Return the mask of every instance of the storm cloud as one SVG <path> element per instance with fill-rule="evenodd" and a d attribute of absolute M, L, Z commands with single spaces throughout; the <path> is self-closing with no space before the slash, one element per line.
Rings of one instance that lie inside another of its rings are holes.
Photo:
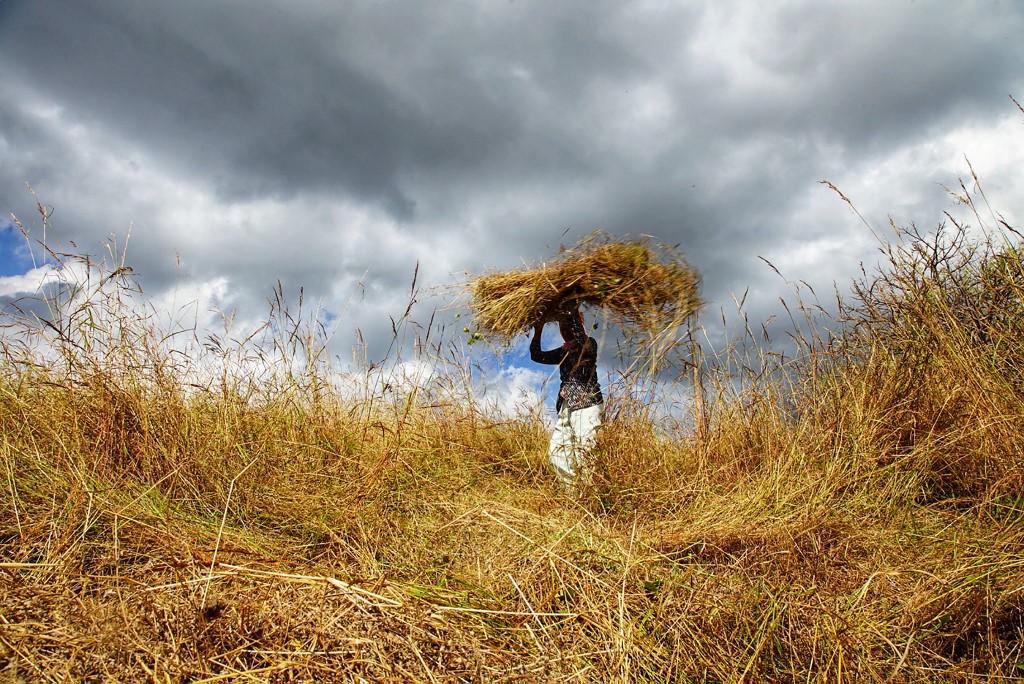
<path fill-rule="evenodd" d="M 421 285 L 452 283 L 462 274 L 538 261 L 597 228 L 618 234 L 647 234 L 680 247 L 702 274 L 711 312 L 744 295 L 752 320 L 771 317 L 791 288 L 761 258 L 778 267 L 786 279 L 841 289 L 878 250 L 872 233 L 820 179 L 841 187 L 873 227 L 896 222 L 936 225 L 953 202 L 942 189 L 967 173 L 969 158 L 1011 224 L 1024 196 L 1024 131 L 1010 97 L 1024 86 L 1024 6 L 1010 0 L 820 2 L 797 0 L 761 5 L 742 2 L 331 2 L 314 0 L 141 3 L 124 0 L 0 0 L 0 201 L 29 228 L 37 224 L 35 200 L 54 208 L 51 237 L 99 253 L 107 236 L 130 237 L 129 258 L 148 292 L 168 302 L 172 291 L 192 292 L 202 303 L 257 319 L 277 282 L 346 318 L 336 344 L 350 346 L 358 326 L 371 345 L 385 345 L 391 318 L 403 313 L 416 264 Z M 12 249 L 0 257 L 0 275 L 19 277 L 33 266 Z M 14 244 L 9 224 L 2 245 Z"/>

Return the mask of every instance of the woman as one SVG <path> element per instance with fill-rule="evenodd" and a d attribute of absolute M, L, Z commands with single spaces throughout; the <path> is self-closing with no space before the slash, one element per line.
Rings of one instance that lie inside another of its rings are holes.
<path fill-rule="evenodd" d="M 585 333 L 583 314 L 576 309 L 558 318 L 559 329 L 564 342 L 561 347 L 547 351 L 541 351 L 541 338 L 544 322 L 536 323 L 530 347 L 531 359 L 536 363 L 558 365 L 561 383 L 556 404 L 557 418 L 549 446 L 549 460 L 560 481 L 567 485 L 574 484 L 585 466 L 585 459 L 596 442 L 596 430 L 601 424 L 603 398 L 597 374 L 597 341 Z"/>

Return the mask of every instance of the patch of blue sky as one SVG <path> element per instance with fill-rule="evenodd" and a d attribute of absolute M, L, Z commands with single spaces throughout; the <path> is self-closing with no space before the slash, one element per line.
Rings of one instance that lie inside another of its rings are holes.
<path fill-rule="evenodd" d="M 523 336 L 515 341 L 511 347 L 504 355 L 507 364 L 513 366 L 526 366 L 532 364 L 529 351 L 529 342 L 527 337 Z"/>
<path fill-rule="evenodd" d="M 4 219 L 0 219 L 0 277 L 22 275 L 33 267 L 31 257 L 23 235 L 11 221 Z"/>
<path fill-rule="evenodd" d="M 337 314 L 327 309 L 321 309 L 318 314 L 320 323 L 330 332 L 335 325 L 340 321 L 340 316 Z"/>

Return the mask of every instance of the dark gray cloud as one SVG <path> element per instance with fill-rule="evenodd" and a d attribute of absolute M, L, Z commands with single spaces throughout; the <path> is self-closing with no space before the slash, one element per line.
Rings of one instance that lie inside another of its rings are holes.
<path fill-rule="evenodd" d="M 769 317 L 789 287 L 758 258 L 778 261 L 785 277 L 821 286 L 846 282 L 875 250 L 866 229 L 818 180 L 846 182 L 870 219 L 883 228 L 888 212 L 924 225 L 941 220 L 943 183 L 953 183 L 967 149 L 1017 114 L 1008 98 L 1024 86 L 1024 7 L 1013 0 L 828 3 L 792 0 L 761 9 L 745 2 L 463 2 L 444 4 L 357 1 L 132 3 L 91 0 L 1 0 L 0 5 L 0 75 L 6 91 L 0 106 L 0 197 L 18 216 L 33 214 L 26 181 L 55 209 L 55 232 L 91 251 L 106 235 L 131 233 L 130 254 L 149 291 L 218 292 L 217 304 L 257 316 L 276 281 L 347 314 L 370 337 L 386 339 L 391 315 L 400 315 L 416 263 L 424 284 L 450 281 L 459 273 L 537 261 L 592 230 L 651 235 L 680 246 L 703 274 L 711 308 L 725 307 L 746 290 L 752 319 Z M 1020 201 L 1021 181 L 1006 181 L 1006 201 Z M 990 170 L 1012 174 L 1016 156 Z"/>

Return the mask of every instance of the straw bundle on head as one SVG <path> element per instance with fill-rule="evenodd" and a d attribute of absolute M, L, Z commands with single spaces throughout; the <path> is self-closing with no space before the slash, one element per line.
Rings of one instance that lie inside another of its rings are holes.
<path fill-rule="evenodd" d="M 481 333 L 506 341 L 530 329 L 535 323 L 554 320 L 563 312 L 584 305 L 604 308 L 623 329 L 653 334 L 680 323 L 699 309 L 702 303 L 698 293 L 699 275 L 674 249 L 662 246 L 653 248 L 648 239 L 629 240 L 595 232 L 570 248 L 562 250 L 554 262 L 531 268 L 483 275 L 469 280 L 467 289 L 472 299 L 470 307 Z"/>

